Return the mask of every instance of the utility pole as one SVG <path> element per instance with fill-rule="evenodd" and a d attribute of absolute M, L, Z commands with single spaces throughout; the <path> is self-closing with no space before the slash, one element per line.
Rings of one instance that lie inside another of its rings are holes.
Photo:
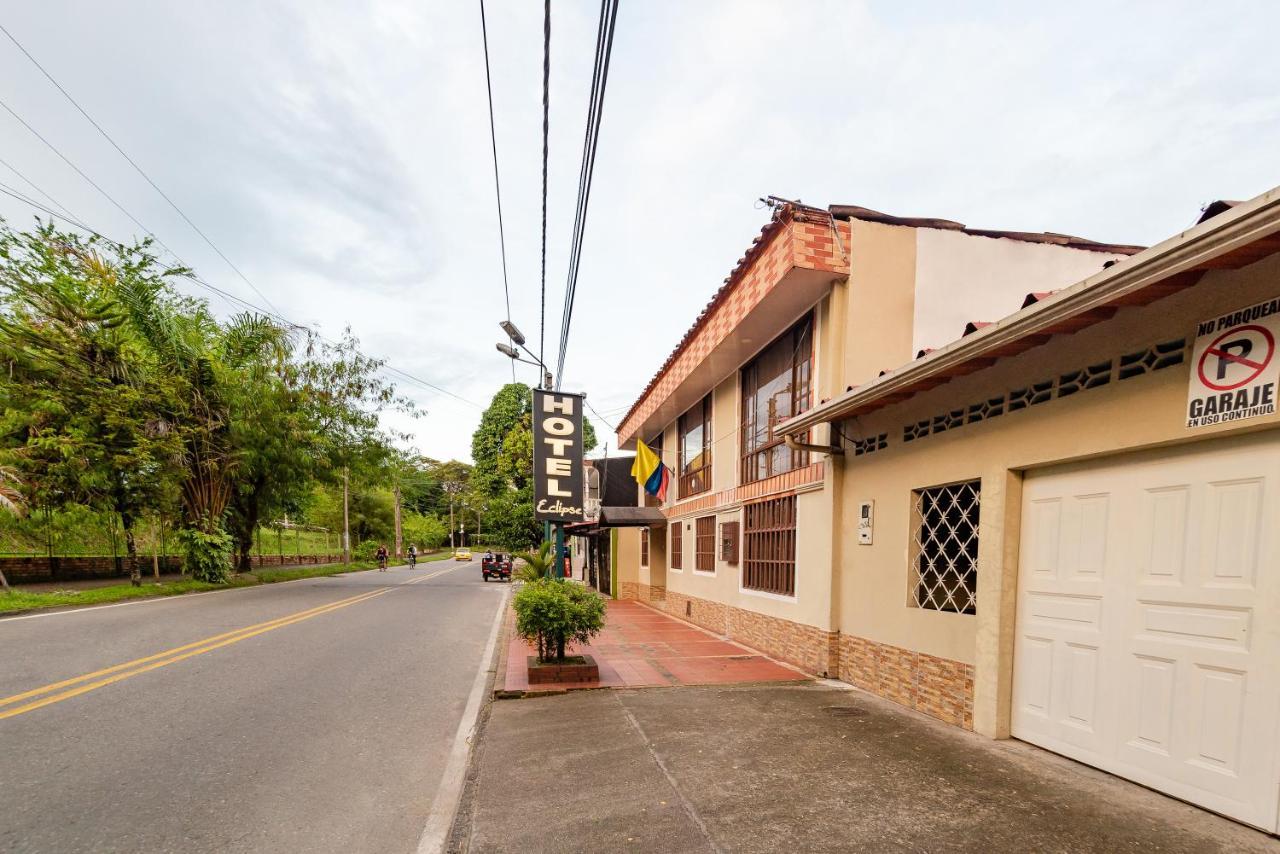
<path fill-rule="evenodd" d="M 454 499 L 452 493 L 450 495 L 450 546 L 451 550 L 455 548 L 454 535 Z"/>
<path fill-rule="evenodd" d="M 350 564 L 349 502 L 349 468 L 344 466 L 343 473 L 343 532 L 342 537 L 343 559 L 344 564 Z"/>
<path fill-rule="evenodd" d="M 393 485 L 394 507 L 394 550 L 396 559 L 402 557 L 402 530 L 401 507 L 401 492 L 399 482 Z"/>

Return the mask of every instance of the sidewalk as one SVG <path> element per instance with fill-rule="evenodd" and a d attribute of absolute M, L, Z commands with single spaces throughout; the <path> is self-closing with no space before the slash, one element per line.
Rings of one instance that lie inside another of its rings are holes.
<path fill-rule="evenodd" d="M 791 681 L 807 680 L 807 675 L 697 627 L 634 602 L 608 600 L 605 627 L 592 644 L 572 647 L 571 653 L 592 655 L 600 669 L 599 683 L 558 683 L 529 686 L 526 659 L 534 650 L 515 634 L 515 612 L 509 608 L 504 623 L 505 657 L 500 661 L 494 696 L 506 698 L 598 688 L 645 687 Z"/>
<path fill-rule="evenodd" d="M 471 793 L 460 808 L 449 851 L 486 852 L 826 852 L 849 851 L 888 852 L 1277 852 L 1280 841 L 1170 798 L 1020 742 L 987 740 L 853 689 L 808 683 L 579 692 L 535 701 L 493 703 L 473 758 Z"/>

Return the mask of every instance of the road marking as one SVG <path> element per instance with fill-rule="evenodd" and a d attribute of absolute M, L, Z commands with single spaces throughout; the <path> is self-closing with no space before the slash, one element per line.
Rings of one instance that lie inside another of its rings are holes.
<path fill-rule="evenodd" d="M 498 635 L 510 591 L 508 587 L 502 595 L 470 694 L 457 729 L 452 747 L 426 823 L 419 840 L 416 854 L 436 854 L 443 851 L 455 816 L 464 785 L 472 738 L 477 723 L 489 669 L 493 659 Z"/>
<path fill-rule="evenodd" d="M 0 707 L 14 704 L 41 695 L 48 695 L 13 708 L 0 710 L 0 720 L 26 713 L 153 670 L 245 640 L 258 635 L 371 599 L 405 586 L 429 580 L 452 570 L 442 570 L 399 584 L 360 594 L 313 608 L 196 641 L 158 653 L 0 699 Z M 85 682 L 78 687 L 58 693 L 49 693 Z"/>

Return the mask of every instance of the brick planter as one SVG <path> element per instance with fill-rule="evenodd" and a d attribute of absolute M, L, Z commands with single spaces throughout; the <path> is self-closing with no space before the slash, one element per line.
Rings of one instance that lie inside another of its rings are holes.
<path fill-rule="evenodd" d="M 559 683 L 586 683 L 599 681 L 599 666 L 589 654 L 573 657 L 580 658 L 581 662 L 567 660 L 563 663 L 540 664 L 536 656 L 527 656 L 528 678 L 529 685 Z"/>

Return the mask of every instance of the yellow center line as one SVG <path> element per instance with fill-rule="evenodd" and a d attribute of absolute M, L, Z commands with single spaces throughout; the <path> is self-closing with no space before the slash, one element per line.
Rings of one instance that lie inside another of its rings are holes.
<path fill-rule="evenodd" d="M 49 695 L 13 708 L 0 710 L 0 720 L 15 716 L 83 694 L 128 678 L 233 644 L 246 639 L 377 597 L 401 587 L 429 580 L 456 568 L 452 567 L 404 583 L 360 594 L 320 606 L 196 641 L 151 655 L 0 699 L 0 707 L 12 704 L 41 695 Z M 50 694 L 60 689 L 87 682 L 69 690 Z"/>

